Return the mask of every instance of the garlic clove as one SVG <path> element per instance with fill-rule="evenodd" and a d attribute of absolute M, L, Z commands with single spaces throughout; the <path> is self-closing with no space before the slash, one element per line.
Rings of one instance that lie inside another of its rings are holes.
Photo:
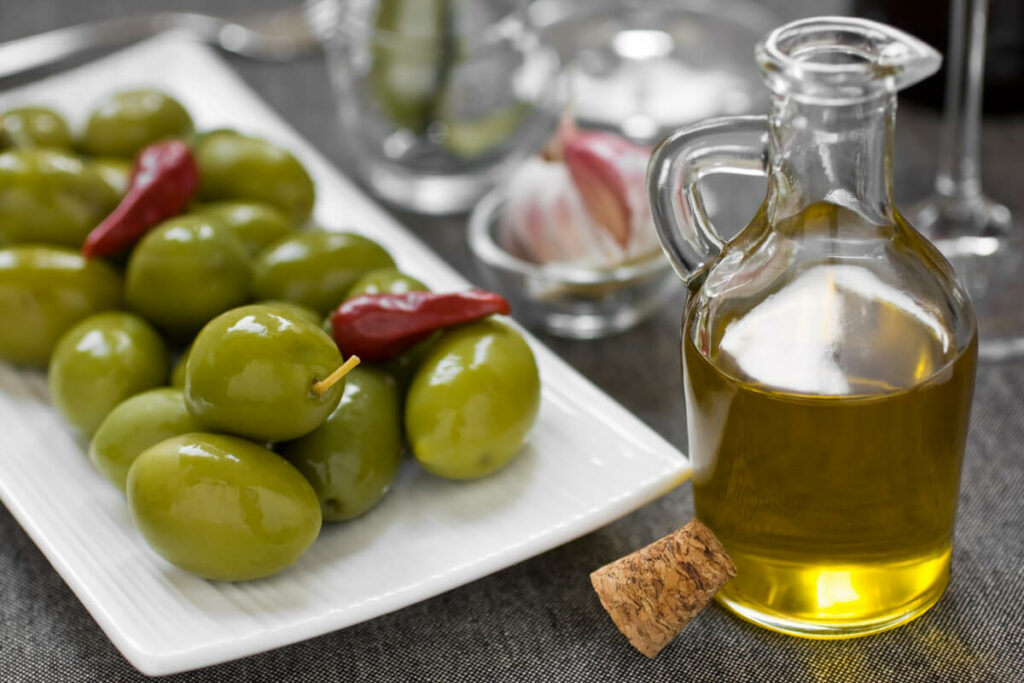
<path fill-rule="evenodd" d="M 563 153 L 565 162 L 574 183 L 587 209 L 598 224 L 607 229 L 615 241 L 624 248 L 629 241 L 631 230 L 631 212 L 625 183 L 615 162 L 602 154 L 601 140 L 590 133 L 581 133 L 564 141 Z"/>
<path fill-rule="evenodd" d="M 499 236 L 502 246 L 509 252 L 533 262 L 541 263 L 558 262 L 586 265 L 601 265 L 621 259 L 621 250 L 607 238 L 607 232 L 596 224 L 584 205 L 564 164 L 535 158 L 526 161 L 511 178 L 507 190 L 507 201 L 503 212 Z"/>
<path fill-rule="evenodd" d="M 500 228 L 500 239 L 507 250 L 530 261 L 541 263 L 557 262 L 598 267 L 618 264 L 657 251 L 657 239 L 646 195 L 646 168 L 651 150 L 605 131 L 580 131 L 568 116 L 562 120 L 558 133 L 541 154 L 526 161 L 513 175 L 507 188 L 507 201 Z"/>

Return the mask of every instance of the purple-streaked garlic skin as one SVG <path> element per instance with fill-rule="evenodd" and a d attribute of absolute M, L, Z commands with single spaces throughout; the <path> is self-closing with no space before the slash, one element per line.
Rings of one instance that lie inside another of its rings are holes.
<path fill-rule="evenodd" d="M 532 158 L 523 163 L 510 180 L 507 189 L 507 201 L 501 221 L 499 236 L 502 246 L 512 254 L 537 263 L 560 263 L 591 267 L 609 267 L 647 255 L 658 250 L 658 242 L 646 195 L 646 167 L 651 150 L 604 131 L 580 131 L 571 126 L 562 126 L 558 140 L 547 148 L 557 150 L 558 154 Z"/>
<path fill-rule="evenodd" d="M 639 156 L 635 146 L 622 139 L 598 132 L 579 132 L 564 143 L 563 152 L 564 160 L 576 187 L 591 217 L 607 230 L 619 245 L 625 248 L 628 244 L 632 230 L 632 208 L 628 197 L 627 178 L 630 172 L 629 161 L 632 156 Z"/>
<path fill-rule="evenodd" d="M 616 256 L 613 252 L 609 253 L 613 242 L 604 230 L 596 224 L 587 212 L 565 165 L 560 162 L 549 162 L 536 157 L 526 161 L 512 178 L 508 186 L 508 198 L 502 218 L 501 231 L 502 246 L 511 253 L 534 263 L 570 263 L 580 265 L 603 265 Z"/>

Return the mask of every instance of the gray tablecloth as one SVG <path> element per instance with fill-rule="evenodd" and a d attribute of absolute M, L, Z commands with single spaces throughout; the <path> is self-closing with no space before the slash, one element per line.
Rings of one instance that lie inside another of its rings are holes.
<path fill-rule="evenodd" d="M 181 681 L 433 680 L 454 682 L 491 680 L 952 681 L 1024 680 L 1024 402 L 1024 364 L 980 368 L 960 504 L 952 585 L 940 603 L 925 616 L 898 630 L 853 641 L 825 642 L 795 639 L 756 628 L 713 606 L 704 612 L 653 662 L 631 649 L 599 606 L 588 579 L 588 572 L 671 531 L 693 515 L 691 489 L 687 484 L 633 514 L 579 540 L 464 587 L 375 620 L 276 651 L 175 677 Z M 142 678 L 111 645 L 94 621 L 6 510 L 0 506 L 0 681 L 124 681 Z M 603 341 L 577 343 L 544 337 L 554 350 L 678 446 L 685 448 L 685 424 L 678 356 L 678 324 L 683 302 L 679 301 L 633 332 Z M 239 73 L 306 136 L 342 164 L 324 65 L 317 58 L 283 65 L 263 65 L 232 58 Z M 196 8 L 227 12 L 253 3 L 67 1 L 30 3 L 1 0 L 0 41 L 82 20 L 157 7 Z M 1024 219 L 1024 118 L 987 122 L 985 132 L 985 181 L 991 193 L 1004 199 Z M 900 113 L 897 165 L 898 194 L 905 199 L 919 197 L 929 189 L 938 127 L 935 114 L 904 107 Z M 464 219 L 429 220 L 399 213 L 399 218 L 472 279 L 479 280 L 464 243 Z M 784 18 L 842 8 L 842 4 L 774 1 Z"/>

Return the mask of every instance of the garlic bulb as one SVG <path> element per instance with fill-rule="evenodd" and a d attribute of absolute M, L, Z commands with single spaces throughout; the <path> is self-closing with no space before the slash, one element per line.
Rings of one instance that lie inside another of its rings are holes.
<path fill-rule="evenodd" d="M 564 124 L 544 156 L 534 157 L 524 162 L 507 184 L 507 201 L 500 228 L 500 238 L 504 247 L 513 254 L 537 263 L 565 263 L 578 266 L 599 267 L 613 266 L 648 255 L 658 249 L 658 242 L 646 195 L 646 169 L 650 151 L 611 133 L 600 131 L 580 131 L 571 124 Z"/>

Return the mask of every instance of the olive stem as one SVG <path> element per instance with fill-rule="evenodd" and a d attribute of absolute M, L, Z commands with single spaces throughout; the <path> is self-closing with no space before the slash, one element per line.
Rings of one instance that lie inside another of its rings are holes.
<path fill-rule="evenodd" d="M 360 364 L 360 358 L 357 356 L 350 356 L 347 360 L 327 377 L 314 383 L 312 389 L 318 395 L 322 395 L 328 391 L 337 382 L 343 378 L 352 370 Z"/>

